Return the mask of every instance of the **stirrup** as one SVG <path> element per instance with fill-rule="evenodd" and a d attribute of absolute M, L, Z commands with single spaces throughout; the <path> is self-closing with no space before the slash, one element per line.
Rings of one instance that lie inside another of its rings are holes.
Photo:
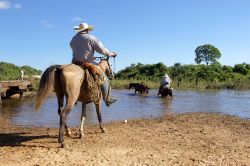
<path fill-rule="evenodd" d="M 111 104 L 115 103 L 117 100 L 118 99 L 112 98 L 110 96 L 109 100 L 106 100 L 105 102 L 107 107 L 111 106 Z"/>
<path fill-rule="evenodd" d="M 111 88 L 109 87 L 108 93 L 105 100 L 106 106 L 109 107 L 109 106 L 117 101 L 117 99 L 111 96 Z"/>

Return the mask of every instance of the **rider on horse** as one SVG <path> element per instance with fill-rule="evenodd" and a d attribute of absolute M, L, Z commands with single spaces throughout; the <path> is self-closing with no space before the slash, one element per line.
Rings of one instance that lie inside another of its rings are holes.
<path fill-rule="evenodd" d="M 170 85 L 171 81 L 170 76 L 169 78 L 168 74 L 165 74 L 162 79 L 161 82 L 161 84 L 158 91 L 158 95 L 160 95 L 161 90 L 165 88 L 166 88 L 170 89 Z"/>
<path fill-rule="evenodd" d="M 89 34 L 89 30 L 90 32 L 94 28 L 86 23 L 81 23 L 79 26 L 75 26 L 74 29 L 77 33 L 72 39 L 70 43 L 71 48 L 73 52 L 73 56 L 72 63 L 76 64 L 89 70 L 91 74 L 98 76 L 100 81 L 103 98 L 107 106 L 109 106 L 117 100 L 111 97 L 111 93 L 110 91 L 111 89 L 109 81 L 107 77 L 103 71 L 99 68 L 94 60 L 94 53 L 95 51 L 108 57 L 115 57 L 117 53 L 108 51 L 104 46 L 97 38 L 92 35 Z"/>

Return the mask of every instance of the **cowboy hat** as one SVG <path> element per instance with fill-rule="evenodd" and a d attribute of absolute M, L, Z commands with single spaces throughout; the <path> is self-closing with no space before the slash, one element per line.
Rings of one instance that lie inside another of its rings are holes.
<path fill-rule="evenodd" d="M 87 29 L 90 31 L 94 30 L 93 29 L 93 26 L 91 26 L 86 23 L 82 23 L 80 24 L 78 25 L 80 26 L 74 26 L 74 30 L 77 32 L 79 32 L 83 31 Z"/>
<path fill-rule="evenodd" d="M 169 77 L 168 74 L 165 74 L 164 77 Z"/>

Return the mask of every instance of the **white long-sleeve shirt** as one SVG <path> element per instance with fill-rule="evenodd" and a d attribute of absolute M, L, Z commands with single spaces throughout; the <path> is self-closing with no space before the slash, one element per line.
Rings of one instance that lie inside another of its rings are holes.
<path fill-rule="evenodd" d="M 171 79 L 168 77 L 163 77 L 162 82 L 161 80 L 161 84 L 163 85 L 164 88 L 164 86 L 168 88 L 170 88 Z"/>
<path fill-rule="evenodd" d="M 77 33 L 72 39 L 70 43 L 71 48 L 73 52 L 73 61 L 85 62 L 86 61 L 93 63 L 94 61 L 94 53 L 95 51 L 99 53 L 107 56 L 111 56 L 112 54 L 109 50 L 105 48 L 103 44 L 95 37 L 94 36 L 87 33 Z"/>

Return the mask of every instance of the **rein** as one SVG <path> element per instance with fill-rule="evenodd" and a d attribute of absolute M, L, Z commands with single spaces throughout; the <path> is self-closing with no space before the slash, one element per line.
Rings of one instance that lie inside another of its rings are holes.
<path fill-rule="evenodd" d="M 105 60 L 106 60 L 108 65 L 109 71 L 111 71 L 111 73 L 109 74 L 113 75 L 114 78 L 114 70 L 113 71 L 109 62 L 109 58 L 111 57 L 105 57 L 99 56 L 101 57 L 96 57 L 93 59 L 99 59 L 100 61 Z M 114 68 L 115 70 L 115 56 L 114 58 Z"/>

